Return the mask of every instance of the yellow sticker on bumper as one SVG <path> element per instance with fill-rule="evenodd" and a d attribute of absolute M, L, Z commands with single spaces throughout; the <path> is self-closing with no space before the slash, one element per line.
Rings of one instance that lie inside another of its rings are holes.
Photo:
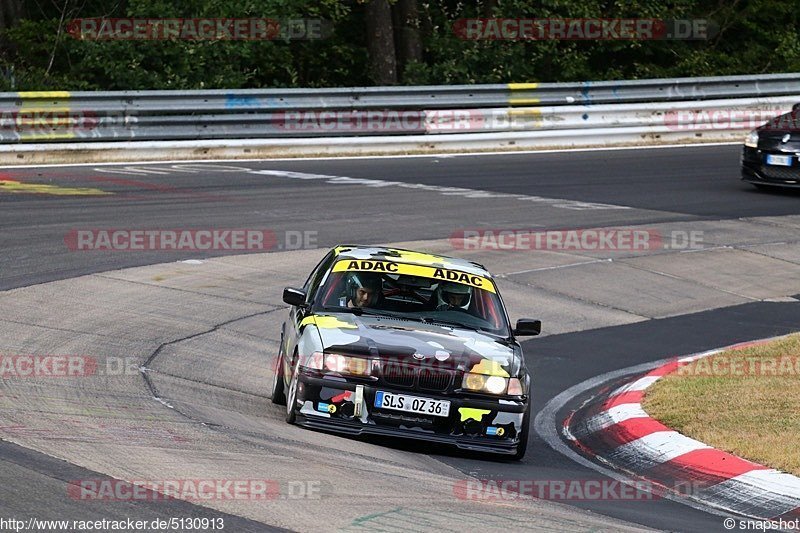
<path fill-rule="evenodd" d="M 480 422 L 483 416 L 491 412 L 490 410 L 477 409 L 473 408 L 462 408 L 464 407 L 458 409 L 460 416 L 461 423 L 462 422 L 473 419 Z"/>

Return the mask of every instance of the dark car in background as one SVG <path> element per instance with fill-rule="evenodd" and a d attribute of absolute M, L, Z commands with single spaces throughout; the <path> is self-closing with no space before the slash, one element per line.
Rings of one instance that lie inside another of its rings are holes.
<path fill-rule="evenodd" d="M 748 134 L 744 144 L 741 160 L 742 180 L 761 188 L 785 187 L 790 188 L 800 188 L 800 104 L 795 104 L 791 112 L 776 117 Z"/>

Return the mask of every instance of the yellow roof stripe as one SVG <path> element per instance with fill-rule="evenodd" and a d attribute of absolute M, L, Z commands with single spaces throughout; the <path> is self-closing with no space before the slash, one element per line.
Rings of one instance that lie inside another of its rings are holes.
<path fill-rule="evenodd" d="M 486 290 L 492 293 L 496 292 L 493 282 L 485 277 L 452 269 L 383 260 L 374 260 L 344 259 L 338 261 L 333 268 L 333 272 L 352 271 L 367 271 L 394 274 L 399 274 L 419 276 L 444 281 L 451 281 Z"/>

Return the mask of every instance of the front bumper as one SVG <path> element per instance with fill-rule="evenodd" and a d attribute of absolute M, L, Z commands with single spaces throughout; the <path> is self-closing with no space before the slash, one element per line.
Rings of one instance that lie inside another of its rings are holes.
<path fill-rule="evenodd" d="M 514 454 L 520 441 L 520 433 L 528 429 L 523 427 L 523 420 L 528 404 L 528 397 L 521 401 L 466 397 L 400 389 L 380 384 L 358 382 L 337 376 L 327 376 L 321 377 L 301 368 L 298 375 L 297 402 L 297 423 L 302 426 L 352 435 L 376 435 L 406 438 L 453 445 L 461 449 L 504 454 Z M 435 417 L 373 407 L 377 390 L 450 401 L 450 410 L 448 417 Z M 355 416 L 355 391 L 358 384 L 364 385 L 360 416 Z"/>
<path fill-rule="evenodd" d="M 793 165 L 788 167 L 769 165 L 765 163 L 766 154 L 785 155 L 794 155 L 794 153 L 785 153 L 777 151 L 760 149 L 744 146 L 741 158 L 741 170 L 742 180 L 749 183 L 792 188 L 800 188 L 800 161 L 793 161 Z"/>

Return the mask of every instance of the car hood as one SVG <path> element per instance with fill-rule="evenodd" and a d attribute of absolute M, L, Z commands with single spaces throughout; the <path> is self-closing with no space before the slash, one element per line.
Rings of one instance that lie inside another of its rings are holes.
<path fill-rule="evenodd" d="M 477 365 L 481 373 L 516 376 L 521 365 L 521 353 L 517 344 L 469 329 L 430 324 L 399 318 L 358 315 L 347 313 L 333 313 L 314 316 L 314 323 L 317 327 L 324 350 L 328 352 L 368 356 L 377 358 L 457 368 L 464 371 L 474 370 Z"/>
<path fill-rule="evenodd" d="M 787 133 L 800 133 L 800 113 L 787 112 L 771 119 L 756 129 L 761 136 L 775 136 L 779 137 Z"/>

